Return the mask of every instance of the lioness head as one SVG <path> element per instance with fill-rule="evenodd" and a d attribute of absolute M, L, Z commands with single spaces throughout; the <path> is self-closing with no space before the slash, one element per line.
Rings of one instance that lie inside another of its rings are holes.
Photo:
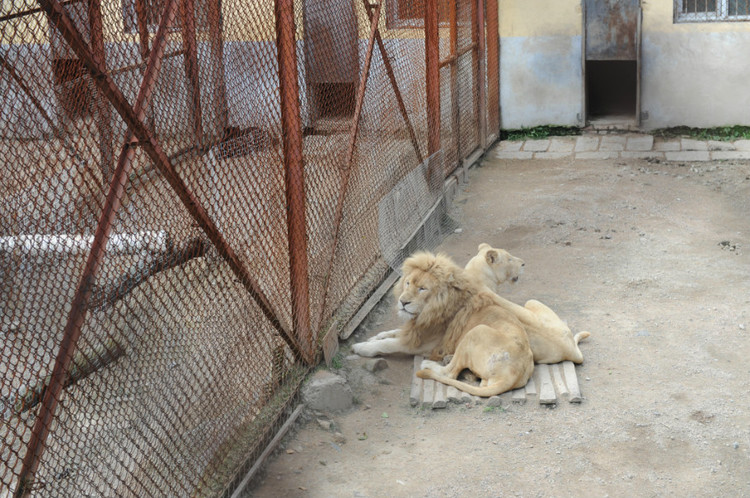
<path fill-rule="evenodd" d="M 470 277 L 482 283 L 496 292 L 500 285 L 508 281 L 515 283 L 523 271 L 525 264 L 523 260 L 513 256 L 505 250 L 491 247 L 489 244 L 483 243 L 478 246 L 478 254 L 471 259 L 467 264 L 465 268 Z"/>
<path fill-rule="evenodd" d="M 452 313 L 459 300 L 456 296 L 471 283 L 463 275 L 463 270 L 445 255 L 425 252 L 419 252 L 406 259 L 402 267 L 402 276 L 394 288 L 394 293 L 398 299 L 398 312 L 402 317 L 426 322 L 443 319 L 447 313 Z"/>

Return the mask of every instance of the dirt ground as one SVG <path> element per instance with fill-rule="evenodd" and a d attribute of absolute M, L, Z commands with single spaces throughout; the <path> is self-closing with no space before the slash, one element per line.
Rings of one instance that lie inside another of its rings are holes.
<path fill-rule="evenodd" d="M 586 362 L 576 368 L 584 401 L 579 405 L 562 401 L 552 409 L 531 401 L 519 406 L 505 398 L 501 409 L 481 404 L 453 405 L 439 411 L 409 406 L 411 357 L 387 357 L 389 368 L 373 374 L 361 369 L 361 360 L 347 359 L 339 372 L 348 377 L 358 403 L 347 413 L 322 415 L 333 422 L 333 430 L 324 430 L 312 413 L 290 433 L 249 492 L 257 497 L 311 497 L 606 496 L 750 496 L 750 362 L 750 162 L 671 163 L 640 160 L 595 161 L 553 160 L 501 161 L 489 158 L 470 172 L 470 179 L 457 198 L 451 214 L 461 228 L 438 247 L 463 265 L 484 241 L 526 260 L 525 272 L 517 284 L 507 286 L 503 295 L 519 303 L 534 297 L 551 306 L 575 331 L 588 330 L 593 335 L 580 345 Z M 399 324 L 390 292 L 342 348 L 345 356 L 351 344 Z"/>

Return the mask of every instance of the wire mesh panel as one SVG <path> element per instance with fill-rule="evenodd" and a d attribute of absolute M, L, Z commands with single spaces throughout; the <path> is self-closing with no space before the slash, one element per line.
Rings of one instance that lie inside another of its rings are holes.
<path fill-rule="evenodd" d="M 321 336 L 341 329 L 396 262 L 384 252 L 402 250 L 428 207 L 440 200 L 445 172 L 478 146 L 475 58 L 469 50 L 440 74 L 443 114 L 458 102 L 460 120 L 443 117 L 442 148 L 429 156 L 427 111 L 424 24 L 425 2 L 392 0 L 393 5 L 363 1 L 137 0 L 27 0 L 2 3 L 0 14 L 0 175 L 0 417 L 0 494 L 59 496 L 216 495 L 230 493 L 295 399 L 300 381 L 319 357 Z M 472 46 L 471 3 L 458 1 L 460 47 Z M 449 46 L 448 29 L 440 28 L 440 46 Z M 440 18 L 449 16 L 443 1 Z"/>

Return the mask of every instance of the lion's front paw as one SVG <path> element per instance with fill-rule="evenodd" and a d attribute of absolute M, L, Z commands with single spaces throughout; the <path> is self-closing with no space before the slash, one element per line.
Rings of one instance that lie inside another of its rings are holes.
<path fill-rule="evenodd" d="M 353 345 L 351 349 L 353 353 L 357 354 L 357 355 L 366 357 L 370 357 L 375 356 L 368 346 L 371 346 L 366 342 L 360 342 L 362 343 L 357 343 Z"/>
<path fill-rule="evenodd" d="M 384 331 L 377 334 L 367 339 L 367 342 L 371 342 L 381 340 L 397 337 L 395 336 L 401 331 L 398 329 L 393 329 L 395 330 Z"/>

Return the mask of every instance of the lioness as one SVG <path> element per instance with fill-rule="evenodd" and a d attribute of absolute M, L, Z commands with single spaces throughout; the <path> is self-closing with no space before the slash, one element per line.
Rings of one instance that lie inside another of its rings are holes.
<path fill-rule="evenodd" d="M 478 246 L 478 253 L 466 264 L 466 270 L 475 281 L 484 283 L 488 288 L 497 294 L 497 303 L 515 315 L 525 327 L 536 363 L 556 363 L 567 360 L 580 364 L 583 360 L 583 356 L 578 346 L 579 341 L 590 336 L 590 332 L 579 332 L 574 336 L 568 326 L 548 307 L 539 301 L 530 300 L 522 307 L 498 295 L 500 285 L 508 279 L 515 283 L 524 265 L 523 261 L 512 256 L 504 250 L 493 248 L 484 242 Z"/>
<path fill-rule="evenodd" d="M 426 359 L 417 375 L 423 378 L 431 378 L 477 396 L 490 396 L 524 386 L 533 371 L 533 356 L 523 326 L 513 314 L 496 303 L 496 296 L 481 284 L 468 277 L 463 270 L 445 255 L 420 252 L 409 257 L 403 264 L 403 274 L 393 289 L 398 298 L 398 310 L 409 319 L 401 329 L 383 332 L 364 342 L 354 344 L 351 351 L 362 356 L 397 353 L 418 354 L 429 354 L 434 361 L 448 354 L 454 354 L 452 359 L 446 367 Z M 468 369 L 482 379 L 479 387 L 455 380 L 463 369 Z"/>
<path fill-rule="evenodd" d="M 505 250 L 494 248 L 487 243 L 483 243 L 478 246 L 478 254 L 468 261 L 465 266 L 465 270 L 471 277 L 477 281 L 481 281 L 486 285 L 494 292 L 499 293 L 499 286 L 508 281 L 514 283 L 518 281 L 520 275 L 523 271 L 525 264 L 523 260 L 513 256 Z"/>

